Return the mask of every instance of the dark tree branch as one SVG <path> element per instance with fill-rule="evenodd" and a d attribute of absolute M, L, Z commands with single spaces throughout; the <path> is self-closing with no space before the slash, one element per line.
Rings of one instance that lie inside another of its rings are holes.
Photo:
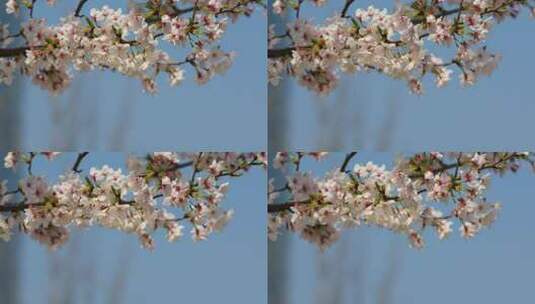
<path fill-rule="evenodd" d="M 30 152 L 30 158 L 27 163 L 28 167 L 27 168 L 28 173 L 30 176 L 33 175 L 32 170 L 33 161 L 36 155 L 35 152 Z"/>
<path fill-rule="evenodd" d="M 80 153 L 79 153 L 75 162 L 71 170 L 76 173 L 80 173 L 83 171 L 79 169 L 79 167 L 84 158 L 90 153 L 88 152 L 82 152 Z"/>
<path fill-rule="evenodd" d="M 82 10 L 84 5 L 86 4 L 88 0 L 80 0 L 75 10 L 74 16 L 77 17 L 82 17 L 85 15 L 81 14 L 81 12 Z"/>
<path fill-rule="evenodd" d="M 305 201 L 293 202 L 289 202 L 281 204 L 268 204 L 267 209 L 268 209 L 268 213 L 276 213 L 286 211 L 292 208 L 300 205 L 304 205 L 310 203 L 309 199 Z"/>
<path fill-rule="evenodd" d="M 30 7 L 30 18 L 33 18 L 33 15 L 35 4 L 37 0 L 32 0 Z"/>
<path fill-rule="evenodd" d="M 348 11 L 350 7 L 354 2 L 356 0 L 346 0 L 345 3 L 344 7 L 343 7 L 341 12 L 340 15 L 342 18 L 346 17 Z"/>
<path fill-rule="evenodd" d="M 358 152 L 352 152 L 347 154 L 343 162 L 341 167 L 340 168 L 340 172 L 345 172 L 348 165 L 351 160 L 357 153 Z"/>
<path fill-rule="evenodd" d="M 198 172 L 197 164 L 200 160 L 203 154 L 203 152 L 199 152 L 196 160 L 194 161 L 192 173 L 190 181 L 190 184 L 193 185 L 195 180 L 196 175 Z"/>
<path fill-rule="evenodd" d="M 32 49 L 29 47 L 15 47 L 17 48 L 12 48 L 0 49 L 0 58 L 15 57 L 20 55 L 24 55 L 26 51 Z"/>
<path fill-rule="evenodd" d="M 175 169 L 181 169 L 185 168 L 190 167 L 193 165 L 193 161 L 190 161 L 185 163 L 179 164 L 178 163 L 175 167 Z"/>
<path fill-rule="evenodd" d="M 267 54 L 268 52 L 268 58 L 278 58 L 288 56 L 297 48 L 294 47 L 286 47 L 288 48 L 272 49 L 268 49 Z"/>

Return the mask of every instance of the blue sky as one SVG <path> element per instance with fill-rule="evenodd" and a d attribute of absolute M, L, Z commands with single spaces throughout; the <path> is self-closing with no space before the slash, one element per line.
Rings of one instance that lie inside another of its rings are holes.
<path fill-rule="evenodd" d="M 452 234 L 448 240 L 439 241 L 434 234 L 426 235 L 426 248 L 420 251 L 408 248 L 407 240 L 402 236 L 374 228 L 367 228 L 345 232 L 342 241 L 323 254 L 336 258 L 341 246 L 345 246 L 348 258 L 343 260 L 342 272 L 337 275 L 343 276 L 350 271 L 364 272 L 364 287 L 351 280 L 351 275 L 346 281 L 348 294 L 358 291 L 365 300 L 361 302 L 348 299 L 344 303 L 376 303 L 377 286 L 387 272 L 393 256 L 398 261 L 393 290 L 393 303 L 485 303 L 489 304 L 514 303 L 527 303 L 533 298 L 532 275 L 535 270 L 533 255 L 535 248 L 533 215 L 535 211 L 535 206 L 532 201 L 535 196 L 535 177 L 530 167 L 524 167 L 519 173 L 493 178 L 487 197 L 491 201 L 498 201 L 502 203 L 502 209 L 496 223 L 489 229 L 483 231 L 472 240 L 464 240 L 456 233 Z M 295 236 L 290 236 L 290 291 L 291 303 L 314 303 L 314 293 L 320 286 L 316 285 L 317 258 L 321 254 L 317 248 Z M 312 162 L 301 168 L 319 174 L 335 166 L 339 166 L 343 159 L 343 154 L 334 154 L 323 162 L 317 164 Z M 371 161 L 391 165 L 395 154 L 387 153 L 360 153 L 354 161 L 363 162 Z"/>
<path fill-rule="evenodd" d="M 77 74 L 75 84 L 58 99 L 32 84 L 30 80 L 24 79 L 24 95 L 21 102 L 23 109 L 23 147 L 27 149 L 52 149 L 60 147 L 65 150 L 87 149 L 92 150 L 169 150 L 265 150 L 267 131 L 265 57 L 266 41 L 265 36 L 266 12 L 259 11 L 250 18 L 244 18 L 229 26 L 222 43 L 223 49 L 235 51 L 237 55 L 234 65 L 224 76 L 218 76 L 204 86 L 198 86 L 191 77 L 194 72 L 188 69 L 186 73 L 187 81 L 180 87 L 170 87 L 163 76 L 159 83 L 160 91 L 155 97 L 143 93 L 139 82 L 114 73 L 97 71 L 85 74 Z M 40 2 L 35 11 L 36 17 L 45 17 L 53 24 L 61 15 L 73 10 L 73 1 L 58 1 L 57 7 L 51 9 Z M 125 7 L 126 1 L 91 0 L 86 5 L 86 9 L 112 3 L 118 7 Z"/>
<path fill-rule="evenodd" d="M 98 301 L 91 303 L 106 303 L 104 299 L 113 287 L 114 277 L 121 268 L 122 263 L 126 263 L 126 285 L 124 302 L 129 304 L 190 302 L 203 303 L 219 302 L 223 297 L 227 303 L 262 303 L 266 297 L 266 248 L 265 193 L 266 181 L 264 169 L 255 168 L 242 177 L 232 180 L 229 194 L 223 204 L 227 207 L 235 210 L 234 218 L 222 233 L 212 235 L 207 242 L 193 243 L 188 235 L 176 243 L 168 243 L 163 235 L 159 235 L 156 240 L 156 250 L 151 252 L 141 249 L 135 236 L 119 232 L 96 228 L 91 228 L 75 235 L 68 245 L 57 252 L 60 256 L 67 257 L 70 251 L 75 253 L 75 268 L 77 272 L 89 276 L 94 272 L 96 279 L 94 283 L 82 280 L 80 284 L 93 284 Z M 47 289 L 52 285 L 49 276 L 51 269 L 49 250 L 25 236 L 22 236 L 22 278 L 23 303 L 47 303 Z M 75 154 L 65 154 L 52 163 L 36 161 L 33 174 L 42 174 L 53 179 L 66 168 L 70 168 L 75 158 Z M 99 166 L 106 164 L 118 168 L 124 168 L 124 153 L 94 153 L 89 155 L 82 168 L 87 170 L 92 166 Z M 64 270 L 73 267 L 66 258 L 60 258 L 60 269 Z M 77 296 L 77 303 L 83 303 L 83 297 Z"/>
<path fill-rule="evenodd" d="M 200 88 L 189 78 L 183 86 L 171 89 L 162 78 L 159 95 L 153 96 L 142 93 L 139 83 L 110 72 L 95 72 L 77 76 L 76 84 L 59 98 L 53 98 L 24 78 L 24 95 L 21 101 L 23 116 L 22 148 L 26 150 L 44 149 L 153 151 L 158 150 L 265 150 L 267 133 L 265 54 L 265 14 L 260 12 L 231 26 L 223 41 L 224 48 L 238 52 L 235 63 L 225 76 L 219 76 Z M 517 20 L 509 20 L 495 28 L 489 39 L 489 47 L 503 55 L 502 61 L 491 77 L 482 79 L 472 88 L 462 88 L 454 80 L 445 89 L 435 89 L 429 83 L 423 96 L 411 95 L 404 84 L 376 74 L 365 74 L 344 78 L 344 87 L 323 101 L 293 83 L 289 104 L 291 127 L 286 133 L 292 149 L 317 150 L 331 145 L 334 137 L 344 149 L 376 149 L 384 136 L 382 148 L 399 151 L 436 150 L 532 150 L 531 131 L 535 126 L 532 92 L 535 45 L 532 41 L 533 22 L 524 14 Z M 126 303 L 158 303 L 171 300 L 204 303 L 219 301 L 234 303 L 264 303 L 266 298 L 265 172 L 255 170 L 233 183 L 225 205 L 236 209 L 235 218 L 222 234 L 215 235 L 208 242 L 195 244 L 188 239 L 170 245 L 159 236 L 156 251 L 149 253 L 139 248 L 135 237 L 101 229 L 91 229 L 75 237 L 80 243 L 83 263 L 98 273 L 97 287 L 105 291 L 123 253 L 128 257 Z M 504 203 L 498 223 L 470 242 L 455 235 L 442 243 L 428 236 L 426 250 L 420 251 L 410 250 L 402 237 L 374 229 L 351 232 L 344 235 L 355 255 L 368 252 L 366 284 L 372 289 L 385 270 L 385 263 L 393 247 L 401 262 L 395 289 L 396 303 L 424 303 L 481 302 L 485 303 L 526 302 L 533 297 L 531 282 L 535 266 L 532 257 L 535 247 L 532 236 L 535 226 L 532 216 L 535 212 L 531 199 L 535 196 L 534 177 L 528 168 L 516 174 L 495 179 L 487 197 Z M 292 236 L 291 297 L 294 303 L 312 303 L 315 286 L 315 261 L 318 249 Z M 47 249 L 23 237 L 23 274 L 25 303 L 43 303 L 46 294 L 49 266 Z M 123 154 L 102 153 L 89 158 L 86 167 L 104 162 L 123 167 Z M 36 15 L 55 19 L 73 4 L 62 0 L 58 9 L 36 9 Z M 391 163 L 392 154 L 361 153 L 357 159 Z M 327 10 L 305 8 L 303 14 L 320 20 L 329 14 Z M 37 166 L 35 170 L 54 177 L 59 171 Z M 320 172 L 332 166 L 334 162 L 326 161 L 313 167 Z M 391 6 L 394 1 L 373 1 L 377 6 Z M 109 1 L 95 0 L 88 6 L 98 6 Z M 357 1 L 356 7 L 365 6 L 372 1 Z M 339 1 L 330 1 L 329 8 L 338 7 Z M 345 100 L 337 100 L 337 94 L 345 95 Z M 385 120 L 393 123 L 385 127 Z"/>
<path fill-rule="evenodd" d="M 222 42 L 223 48 L 235 51 L 237 55 L 234 65 L 224 76 L 218 76 L 204 86 L 197 86 L 190 77 L 181 87 L 169 87 L 163 78 L 160 82 L 160 92 L 155 96 L 145 95 L 137 81 L 109 72 L 95 72 L 77 75 L 73 87 L 56 99 L 23 78 L 23 98 L 12 102 L 21 103 L 22 111 L 21 149 L 25 150 L 156 151 L 178 150 L 183 151 L 213 150 L 220 151 L 254 151 L 265 150 L 267 131 L 265 57 L 266 41 L 265 36 L 266 20 L 265 13 L 257 12 L 250 18 L 244 18 L 230 26 Z M 208 242 L 194 243 L 188 238 L 173 244 L 167 243 L 162 235 L 157 238 L 157 249 L 152 254 L 140 248 L 135 236 L 97 228 L 77 233 L 67 247 L 59 251 L 60 271 L 72 267 L 64 256 L 75 251 L 74 266 L 87 275 L 95 273 L 94 289 L 99 303 L 105 303 L 106 294 L 113 288 L 113 278 L 127 259 L 126 303 L 159 303 L 181 301 L 204 303 L 220 301 L 223 294 L 226 301 L 237 303 L 262 303 L 266 298 L 266 226 L 265 201 L 266 178 L 264 170 L 254 169 L 243 177 L 233 181 L 225 205 L 235 210 L 234 218 L 222 234 L 213 235 Z M 47 291 L 51 284 L 49 276 L 51 265 L 48 250 L 22 235 L 22 286 L 24 303 L 46 303 Z M 73 1 L 59 1 L 57 8 L 38 7 L 35 12 L 36 16 L 45 17 L 52 23 L 65 13 L 73 9 Z M 114 166 L 124 167 L 124 154 L 105 153 L 92 153 L 84 167 L 106 163 Z M 61 157 L 51 171 L 42 163 L 35 166 L 35 171 L 53 177 L 62 172 L 61 162 L 69 166 L 75 155 Z M 127 1 L 90 0 L 86 8 L 112 3 L 123 6 Z"/>
<path fill-rule="evenodd" d="M 431 83 L 426 83 L 425 93 L 422 97 L 411 94 L 404 83 L 374 73 L 343 76 L 341 86 L 331 96 L 321 99 L 291 80 L 288 110 L 291 117 L 286 135 L 289 139 L 288 149 L 316 150 L 334 147 L 338 150 L 367 149 L 378 149 L 392 151 L 421 150 L 471 150 L 475 149 L 490 150 L 533 149 L 531 130 L 535 127 L 533 95 L 533 78 L 535 45 L 530 38 L 535 25 L 534 21 L 525 11 L 517 20 L 509 19 L 495 27 L 489 36 L 487 44 L 490 50 L 500 53 L 503 57 L 498 67 L 491 76 L 482 78 L 475 86 L 467 88 L 460 87 L 456 74 L 445 88 L 438 89 Z M 301 10 L 301 16 L 311 17 L 315 22 L 322 22 L 324 18 L 332 15 L 335 9 L 340 10 L 342 1 L 328 1 L 327 7 L 320 9 L 307 5 Z M 355 1 L 352 9 L 365 8 L 372 3 L 377 7 L 392 8 L 395 1 L 364 1 Z"/>

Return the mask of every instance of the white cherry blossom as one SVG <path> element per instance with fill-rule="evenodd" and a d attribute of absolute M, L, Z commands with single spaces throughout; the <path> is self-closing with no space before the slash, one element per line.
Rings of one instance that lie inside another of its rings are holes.
<path fill-rule="evenodd" d="M 34 11 L 38 9 L 41 1 L 8 0 L 5 4 L 5 11 L 10 14 L 22 15 L 22 11 L 29 11 L 30 20 L 20 22 L 20 28 L 10 30 L 1 23 L 0 40 L 0 84 L 8 85 L 12 83 L 14 74 L 19 72 L 28 77 L 36 84 L 54 94 L 60 93 L 69 86 L 76 72 L 96 70 L 110 70 L 139 80 L 144 90 L 152 94 L 157 92 L 157 79 L 160 74 L 167 74 L 170 84 L 174 86 L 179 85 L 187 75 L 193 75 L 198 84 L 204 84 L 216 75 L 222 75 L 232 64 L 234 53 L 223 50 L 220 44 L 229 24 L 244 16 L 250 16 L 256 8 L 262 6 L 262 0 L 186 0 L 182 1 L 162 0 L 147 0 L 126 10 L 109 6 L 86 8 L 88 1 L 74 1 L 74 11 L 64 17 L 56 24 L 49 24 L 45 19 L 36 17 Z M 49 5 L 54 5 L 55 1 L 47 1 Z M 185 71 L 187 65 L 193 72 Z M 181 55 L 173 55 L 172 50 Z"/>
<path fill-rule="evenodd" d="M 89 156 L 87 152 L 79 153 L 72 167 L 59 177 L 57 181 L 50 180 L 33 172 L 32 165 L 36 157 L 50 158 L 51 155 L 58 156 L 53 152 L 9 152 L 5 159 L 6 167 L 12 168 L 26 165 L 28 175 L 20 180 L 16 189 L 8 191 L 6 180 L 0 185 L 0 238 L 7 241 L 15 231 L 20 231 L 48 247 L 54 249 L 61 247 L 68 239 L 72 229 L 99 226 L 136 235 L 144 248 L 152 250 L 156 247 L 152 236 L 159 231 L 164 230 L 168 241 L 172 242 L 181 238 L 184 234 L 183 230 L 188 226 L 194 240 L 206 240 L 212 233 L 222 231 L 233 215 L 233 211 L 224 209 L 223 203 L 229 187 L 229 180 L 241 176 L 254 167 L 266 167 L 265 153 L 215 153 L 211 152 L 191 153 L 179 153 L 169 152 L 151 153 L 144 157 L 132 156 L 128 158 L 126 171 L 105 165 L 90 168 L 86 175 L 82 170 L 82 161 Z M 217 171 L 213 171 L 213 164 L 217 164 Z"/>
<path fill-rule="evenodd" d="M 314 177 L 312 172 L 303 171 L 301 162 L 305 157 L 310 157 L 310 153 L 299 152 L 295 153 L 285 152 L 275 156 L 276 164 L 287 174 L 287 180 L 284 185 L 277 185 L 275 180 L 270 181 L 268 192 L 268 236 L 270 240 L 275 241 L 280 230 L 284 229 L 297 233 L 304 239 L 316 244 L 323 250 L 327 248 L 337 240 L 341 232 L 346 229 L 356 228 L 363 224 L 375 226 L 407 236 L 411 247 L 420 248 L 425 246 L 424 233 L 428 228 L 434 230 L 439 239 L 446 239 L 453 230 L 454 222 L 458 222 L 461 236 L 465 238 L 472 238 L 495 221 L 501 207 L 499 203 L 488 201 L 485 196 L 492 176 L 517 171 L 522 163 L 533 167 L 534 161 L 531 153 L 515 152 L 462 153 L 458 152 L 440 153 L 420 153 L 409 156 L 401 156 L 391 169 L 369 162 L 363 164 L 357 163 L 351 169 L 350 164 L 357 152 L 347 154 L 340 167 L 334 168 L 322 177 Z M 285 201 L 279 203 L 276 199 L 285 197 Z"/>
<path fill-rule="evenodd" d="M 340 10 L 322 23 L 316 23 L 301 14 L 301 8 L 306 5 L 321 6 L 328 1 L 298 0 L 276 0 L 271 8 L 275 14 L 295 13 L 296 19 L 288 23 L 285 31 L 276 32 L 274 27 L 270 25 L 268 33 L 268 79 L 270 84 L 276 86 L 284 76 L 289 76 L 296 79 L 299 84 L 321 95 L 327 95 L 335 89 L 341 73 L 352 74 L 366 72 L 377 72 L 405 82 L 413 93 L 420 94 L 424 92 L 423 81 L 426 76 L 433 76 L 437 87 L 443 87 L 449 82 L 454 71 L 452 68 L 457 68 L 461 84 L 467 86 L 472 85 L 482 76 L 489 76 L 496 68 L 502 56 L 489 51 L 485 45 L 488 35 L 494 26 L 506 19 L 518 17 L 520 10 L 527 9 L 533 13 L 535 0 L 476 0 L 454 1 L 424 1 L 418 0 L 397 2 L 394 8 L 390 10 L 373 7 L 353 9 L 354 0 L 332 1 L 340 6 Z M 448 59 L 438 55 L 452 52 L 441 52 L 442 48 L 455 48 L 454 55 Z"/>

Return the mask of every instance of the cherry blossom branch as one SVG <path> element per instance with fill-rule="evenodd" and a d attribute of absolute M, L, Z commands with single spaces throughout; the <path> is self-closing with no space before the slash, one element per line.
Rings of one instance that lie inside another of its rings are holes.
<path fill-rule="evenodd" d="M 179 85 L 184 79 L 183 65 L 187 63 L 195 72 L 194 77 L 198 84 L 204 84 L 216 75 L 224 73 L 232 64 L 234 53 L 222 51 L 220 42 L 227 29 L 227 24 L 241 17 L 250 17 L 257 7 L 264 7 L 262 0 L 223 0 L 219 1 L 203 0 L 186 0 L 179 3 L 165 0 L 146 0 L 125 13 L 120 9 L 115 9 L 105 6 L 99 9 L 93 7 L 87 16 L 81 12 L 90 1 L 80 0 L 77 4 L 72 14 L 63 19 L 56 25 L 47 25 L 46 20 L 33 18 L 33 3 L 27 5 L 31 16 L 29 21 L 21 24 L 20 35 L 13 35 L 8 32 L 6 27 L 1 27 L 0 36 L 3 42 L 0 46 L 0 84 L 11 85 L 15 73 L 19 72 L 33 79 L 34 83 L 55 94 L 61 93 L 72 81 L 74 70 L 80 72 L 98 69 L 106 69 L 140 80 L 145 91 L 154 94 L 157 90 L 156 80 L 161 73 L 167 75 L 171 85 Z M 159 46 L 165 42 L 175 49 L 187 53 L 184 60 L 177 63 L 168 51 Z M 18 0 L 9 0 L 6 4 L 6 11 L 11 14 L 18 14 L 20 7 Z M 53 6 L 55 1 L 46 1 Z"/>
<path fill-rule="evenodd" d="M 375 71 L 397 79 L 405 80 L 412 92 L 419 94 L 423 93 L 422 80 L 427 75 L 433 75 L 437 86 L 441 87 L 448 83 L 453 72 L 449 67 L 458 67 L 461 84 L 472 85 L 480 76 L 489 75 L 496 67 L 501 56 L 489 52 L 483 44 L 493 26 L 508 17 L 516 18 L 522 8 L 528 8 L 535 17 L 534 0 L 470 0 L 456 1 L 457 5 L 452 7 L 442 1 L 428 1 L 414 0 L 407 4 L 400 4 L 391 12 L 377 9 L 372 6 L 367 9 L 357 9 L 353 15 L 348 12 L 354 1 L 347 0 L 339 13 L 327 20 L 324 25 L 316 25 L 311 21 L 298 16 L 297 20 L 289 24 L 284 34 L 277 34 L 271 26 L 268 38 L 268 72 L 270 84 L 277 85 L 285 75 L 293 77 L 303 86 L 319 94 L 329 94 L 336 86 L 340 73 L 354 73 L 362 71 Z M 455 46 L 456 50 L 454 57 L 450 60 L 445 60 L 433 54 L 431 50 L 437 48 L 427 44 L 446 47 Z M 288 0 L 276 0 L 272 8 L 275 13 L 282 14 L 289 10 L 299 10 L 304 1 L 294 8 Z M 317 6 L 323 5 L 326 1 L 307 1 Z"/>
<path fill-rule="evenodd" d="M 124 173 L 119 169 L 113 169 L 105 165 L 100 168 L 92 167 L 87 175 L 82 175 L 82 161 L 87 159 L 88 152 L 79 152 L 71 168 L 54 183 L 49 183 L 45 177 L 33 174 L 29 168 L 27 178 L 21 179 L 16 190 L 6 190 L 7 180 L 0 184 L 0 238 L 7 241 L 15 230 L 25 233 L 52 249 L 56 249 L 66 242 L 73 226 L 81 228 L 96 225 L 137 235 L 143 247 L 149 249 L 154 249 L 154 242 L 151 235 L 161 229 L 166 230 L 168 240 L 173 241 L 179 238 L 185 225 L 190 225 L 192 238 L 196 240 L 204 240 L 212 233 L 222 230 L 233 214 L 233 210 L 224 210 L 221 205 L 229 185 L 225 180 L 241 176 L 253 167 L 266 167 L 265 153 L 215 153 L 211 152 L 195 153 L 174 153 L 168 152 L 152 153 L 144 157 L 129 157 L 127 164 L 128 172 Z M 4 160 L 6 168 L 16 168 L 18 163 L 25 163 L 30 167 L 37 156 L 42 155 L 51 160 L 57 156 L 57 152 L 9 152 Z M 193 179 L 185 179 L 183 169 L 190 168 L 197 173 Z"/>
<path fill-rule="evenodd" d="M 507 172 L 516 172 L 522 163 L 526 163 L 533 168 L 535 163 L 532 154 L 521 152 L 466 153 L 440 153 L 434 152 L 417 154 L 398 159 L 395 166 L 390 170 L 369 162 L 365 165 L 356 164 L 352 170 L 345 170 L 354 153 L 347 153 L 341 166 L 319 178 L 314 178 L 310 172 L 296 172 L 288 175 L 286 185 L 274 191 L 273 181 L 270 181 L 268 212 L 269 216 L 268 230 L 270 239 L 275 240 L 280 229 L 286 229 L 297 233 L 307 240 L 316 243 L 321 249 L 325 249 L 336 241 L 341 231 L 346 228 L 357 227 L 362 223 L 373 225 L 407 235 L 412 247 L 422 248 L 424 244 L 422 235 L 426 227 L 434 228 L 441 240 L 451 233 L 452 220 L 458 220 L 460 225 L 459 229 L 463 237 L 470 238 L 494 221 L 501 205 L 488 203 L 484 195 L 493 174 L 501 175 Z M 283 153 L 276 156 L 273 163 L 275 167 L 286 171 L 296 156 L 291 153 Z M 446 202 L 451 201 L 454 206 L 446 215 L 434 207 L 436 201 Z M 273 203 L 284 191 L 289 200 L 281 204 Z"/>
<path fill-rule="evenodd" d="M 278 58 L 282 57 L 291 56 L 293 51 L 298 49 L 302 49 L 313 48 L 313 44 L 308 46 L 291 47 L 268 49 L 268 58 Z M 462 12 L 461 7 L 445 11 L 432 15 L 436 18 L 441 18 L 445 17 Z M 345 4 L 340 14 L 341 18 L 346 18 L 354 20 L 356 22 L 352 17 L 347 16 L 347 12 L 355 0 L 346 0 Z M 411 19 L 411 24 L 417 25 L 425 22 L 425 19 L 420 17 Z M 492 12 L 496 12 L 497 10 L 489 11 L 482 14 L 483 16 L 488 14 Z M 426 33 L 419 38 L 424 38 L 430 35 Z M 401 41 L 397 41 L 397 43 L 401 43 Z"/>
<path fill-rule="evenodd" d="M 273 49 L 268 49 L 268 58 L 277 58 L 281 57 L 290 56 L 295 49 L 296 51 L 296 47 L 285 47 L 287 48 Z M 437 13 L 432 16 L 437 19 L 438 19 L 452 15 L 457 14 L 457 22 L 459 22 L 460 16 L 463 11 L 461 3 L 458 8 L 447 10 Z M 511 5 L 516 2 L 520 2 L 523 0 L 510 0 L 505 2 L 499 6 L 493 9 L 487 10 L 480 15 L 485 16 L 493 13 L 497 13 L 503 8 Z M 356 20 L 352 17 L 347 16 L 347 12 L 355 0 L 346 0 L 345 4 L 340 14 L 341 18 L 347 18 L 351 19 L 356 22 Z M 422 17 L 417 17 L 410 20 L 413 25 L 423 24 L 426 20 L 426 19 Z M 429 36 L 429 33 L 426 33 L 418 37 L 423 38 Z M 311 48 L 314 46 L 302 46 L 298 48 Z M 401 41 L 397 41 L 393 43 L 401 43 Z"/>
<path fill-rule="evenodd" d="M 493 163 L 486 164 L 477 169 L 477 173 L 481 173 L 487 171 L 504 169 L 503 168 L 508 162 L 518 159 L 524 159 L 533 165 L 532 161 L 526 158 L 524 153 L 511 153 L 504 156 Z M 458 158 L 457 162 L 449 164 L 440 163 L 440 167 L 435 169 L 429 170 L 425 172 L 426 173 L 430 172 L 436 175 L 448 171 L 453 170 L 456 172 L 453 176 L 457 177 L 459 169 L 472 161 L 470 160 L 461 161 L 461 158 Z M 268 204 L 268 213 L 274 213 L 288 211 L 297 206 L 312 203 L 314 200 L 306 200 L 302 201 L 288 202 L 280 204 Z M 348 174 L 354 179 L 351 172 L 346 171 L 346 167 L 348 166 L 350 161 L 358 152 L 352 152 L 347 154 L 339 170 L 340 172 Z M 425 177 L 424 173 L 418 173 L 407 176 L 412 179 L 421 179 Z M 283 191 L 291 192 L 292 189 L 287 185 L 285 187 L 277 191 L 273 191 L 268 193 L 285 192 Z M 399 196 L 388 197 L 386 198 L 393 200 L 400 200 Z M 418 194 L 426 193 L 429 189 L 422 189 L 418 191 Z"/>

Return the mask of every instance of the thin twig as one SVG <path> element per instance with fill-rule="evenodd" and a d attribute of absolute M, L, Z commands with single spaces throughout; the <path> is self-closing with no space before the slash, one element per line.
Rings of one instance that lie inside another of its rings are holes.
<path fill-rule="evenodd" d="M 198 172 L 198 170 L 197 165 L 202 156 L 203 152 L 199 152 L 197 159 L 194 163 L 193 166 L 193 170 L 192 175 L 190 180 L 190 184 L 193 185 L 195 180 L 196 175 Z"/>
<path fill-rule="evenodd" d="M 268 209 L 268 213 L 276 213 L 286 211 L 292 208 L 300 205 L 304 205 L 310 203 L 310 199 L 305 201 L 293 202 L 289 202 L 281 204 L 268 204 L 267 209 Z"/>
<path fill-rule="evenodd" d="M 268 58 L 278 58 L 285 57 L 291 55 L 294 50 L 296 50 L 296 47 L 284 47 L 286 48 L 272 49 L 268 49 Z M 436 18 L 445 17 L 450 15 L 459 13 L 460 9 L 458 8 L 454 8 L 456 9 L 447 10 L 440 13 L 436 14 L 435 15 Z M 410 21 L 415 25 L 425 22 L 425 18 L 414 18 Z M 299 47 L 302 48 L 310 48 L 310 46 L 306 46 L 304 47 Z M 348 13 L 346 11 L 344 14 Z"/>
<path fill-rule="evenodd" d="M 346 18 L 347 12 L 352 4 L 353 4 L 355 0 L 346 0 L 345 3 L 345 4 L 342 10 L 340 15 L 343 19 L 345 16 Z"/>
<path fill-rule="evenodd" d="M 27 163 L 28 164 L 28 168 L 27 169 L 28 173 L 30 176 L 34 174 L 32 174 L 32 169 L 33 161 L 36 155 L 36 153 L 34 152 L 30 152 L 30 158 Z"/>
<path fill-rule="evenodd" d="M 33 18 L 34 7 L 36 2 L 36 0 L 32 0 L 30 7 L 30 18 Z"/>
<path fill-rule="evenodd" d="M 357 153 L 358 152 L 352 152 L 347 154 L 343 162 L 341 167 L 340 168 L 340 172 L 345 172 L 348 165 L 351 160 Z"/>
<path fill-rule="evenodd" d="M 84 6 L 88 0 L 80 0 L 75 10 L 74 16 L 77 17 L 82 17 L 85 15 L 81 14 L 81 12 Z"/>
<path fill-rule="evenodd" d="M 26 46 L 22 47 L 6 48 L 0 49 L 0 58 L 15 57 L 20 55 L 24 55 L 28 50 L 35 49 L 43 48 L 45 46 L 35 46 L 31 47 L 29 46 Z"/>
<path fill-rule="evenodd" d="M 75 162 L 72 168 L 72 171 L 76 173 L 80 173 L 83 171 L 79 169 L 79 165 L 80 167 L 82 160 L 90 153 L 88 152 L 82 152 L 80 153 L 79 153 Z"/>

